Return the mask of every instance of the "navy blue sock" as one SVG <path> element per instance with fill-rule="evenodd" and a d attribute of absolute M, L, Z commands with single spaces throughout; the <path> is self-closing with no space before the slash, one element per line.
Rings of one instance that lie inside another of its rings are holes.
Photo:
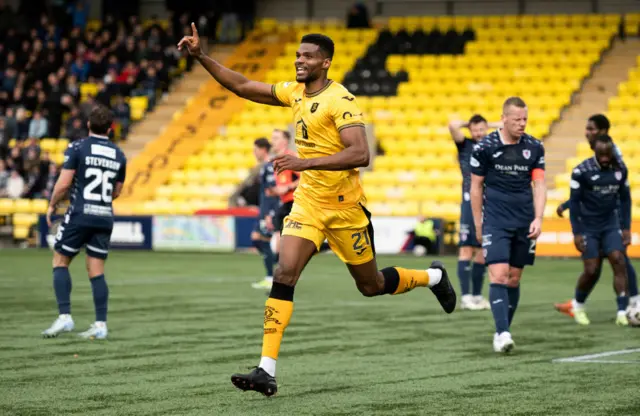
<path fill-rule="evenodd" d="M 491 283 L 489 291 L 489 298 L 497 332 L 499 334 L 509 330 L 509 298 L 507 285 Z"/>
<path fill-rule="evenodd" d="M 518 306 L 520 295 L 520 287 L 519 286 L 515 287 L 507 287 L 508 296 L 509 304 L 509 326 L 511 325 L 514 316 Z"/>
<path fill-rule="evenodd" d="M 72 288 L 71 276 L 67 267 L 55 267 L 53 270 L 53 286 L 59 310 L 59 314 L 70 314 L 70 295 Z"/>
<path fill-rule="evenodd" d="M 470 270 L 471 266 L 471 262 L 468 260 L 459 260 L 458 263 L 457 270 L 459 281 L 460 281 L 461 295 L 465 295 L 469 294 L 470 290 L 470 278 L 471 272 Z"/>
<path fill-rule="evenodd" d="M 628 277 L 628 286 L 629 296 L 637 296 L 638 292 L 637 275 L 635 269 L 630 260 L 628 256 L 625 256 L 627 273 Z"/>
<path fill-rule="evenodd" d="M 590 292 L 582 291 L 576 288 L 574 297 L 577 303 L 585 303 L 587 298 Z"/>
<path fill-rule="evenodd" d="M 253 240 L 252 242 L 254 246 L 261 254 L 263 258 L 264 264 L 266 271 L 266 276 L 273 276 L 273 268 L 276 261 L 273 251 L 272 251 L 270 242 L 261 240 Z"/>
<path fill-rule="evenodd" d="M 106 322 L 107 314 L 107 308 L 109 292 L 107 284 L 104 275 L 100 275 L 90 279 L 95 307 L 96 321 Z"/>
<path fill-rule="evenodd" d="M 475 297 L 481 295 L 486 267 L 485 264 L 473 262 L 471 271 L 472 289 L 472 293 Z"/>
<path fill-rule="evenodd" d="M 618 311 L 625 311 L 628 305 L 629 299 L 629 297 L 625 295 L 626 296 L 617 296 L 616 300 L 617 302 Z"/>

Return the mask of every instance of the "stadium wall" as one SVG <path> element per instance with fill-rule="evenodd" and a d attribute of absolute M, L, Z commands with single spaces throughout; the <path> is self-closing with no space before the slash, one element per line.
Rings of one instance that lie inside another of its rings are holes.
<path fill-rule="evenodd" d="M 111 241 L 113 249 L 133 250 L 229 252 L 250 249 L 252 245 L 250 235 L 257 220 L 257 210 L 250 208 L 241 208 L 232 210 L 202 211 L 192 216 L 116 216 Z M 372 221 L 375 232 L 376 251 L 380 254 L 396 254 L 404 252 L 412 247 L 409 233 L 414 230 L 418 220 L 416 217 L 397 217 L 373 216 Z M 574 246 L 570 223 L 565 219 L 547 219 L 544 223 L 543 232 L 537 242 L 536 254 L 541 257 L 578 257 L 579 255 Z M 39 247 L 52 248 L 58 223 L 62 220 L 61 216 L 53 219 L 55 225 L 49 230 L 45 216 L 39 218 L 37 238 Z M 640 259 L 640 221 L 633 221 L 632 245 L 628 249 L 629 256 Z M 434 218 L 440 225 L 441 235 L 446 226 L 444 221 Z"/>
<path fill-rule="evenodd" d="M 365 4 L 368 8 L 371 16 L 381 17 L 418 15 L 483 15 L 528 14 L 625 13 L 638 12 L 638 0 L 479 0 L 365 0 Z M 355 0 L 313 0 L 309 1 L 293 0 L 262 0 L 257 3 L 257 13 L 258 17 L 276 18 L 282 20 L 291 20 L 303 18 L 323 19 L 328 18 L 344 19 L 348 10 L 353 4 Z"/>

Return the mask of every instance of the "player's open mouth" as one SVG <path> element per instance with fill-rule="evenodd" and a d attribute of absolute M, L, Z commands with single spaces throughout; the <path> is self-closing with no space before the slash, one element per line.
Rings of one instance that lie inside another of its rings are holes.
<path fill-rule="evenodd" d="M 306 69 L 302 68 L 303 67 L 300 67 L 296 68 L 296 75 L 303 75 L 307 72 Z"/>

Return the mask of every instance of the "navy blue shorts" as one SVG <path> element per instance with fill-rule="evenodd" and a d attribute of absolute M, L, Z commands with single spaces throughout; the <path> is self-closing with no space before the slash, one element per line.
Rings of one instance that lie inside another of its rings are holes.
<path fill-rule="evenodd" d="M 477 248 L 482 247 L 476 236 L 474 221 L 470 201 L 463 201 L 461 207 L 459 235 L 459 247 L 472 247 Z"/>
<path fill-rule="evenodd" d="M 597 258 L 608 255 L 615 251 L 620 251 L 624 254 L 625 250 L 620 229 L 612 229 L 598 232 L 584 232 L 585 250 L 582 254 L 582 259 L 588 259 Z"/>
<path fill-rule="evenodd" d="M 87 256 L 101 259 L 107 259 L 112 229 L 96 228 L 75 224 L 72 222 L 66 223 L 62 222 L 58 228 L 54 247 L 55 251 L 65 256 L 72 258 L 79 253 L 82 247 L 86 245 L 86 252 Z"/>
<path fill-rule="evenodd" d="M 515 228 L 505 229 L 485 225 L 483 228 L 483 236 L 482 241 L 483 253 L 486 265 L 506 263 L 515 268 L 522 268 L 526 265 L 534 265 L 535 257 L 536 240 L 528 239 L 529 228 Z"/>
<path fill-rule="evenodd" d="M 272 232 L 267 229 L 266 224 L 264 217 L 260 217 L 256 222 L 255 227 L 254 225 L 253 231 L 258 233 L 263 237 L 267 238 L 271 238 L 272 236 Z"/>

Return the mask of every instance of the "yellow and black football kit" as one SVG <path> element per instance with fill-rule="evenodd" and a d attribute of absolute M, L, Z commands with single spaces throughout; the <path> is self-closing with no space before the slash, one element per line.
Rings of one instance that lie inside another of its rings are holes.
<path fill-rule="evenodd" d="M 318 249 L 326 237 L 332 249 L 344 263 L 356 265 L 365 263 L 375 258 L 369 214 L 365 209 L 366 201 L 360 181 L 358 168 L 341 171 L 309 170 L 301 172 L 299 185 L 294 195 L 294 204 L 290 214 L 285 220 L 283 235 L 297 236 L 314 242 Z M 334 155 L 345 148 L 340 138 L 340 130 L 356 126 L 364 127 L 363 115 L 354 96 L 341 84 L 329 80 L 324 88 L 312 94 L 305 94 L 305 84 L 294 82 L 284 82 L 273 85 L 272 92 L 274 98 L 284 106 L 292 108 L 295 126 L 295 141 L 299 158 L 304 159 Z"/>

